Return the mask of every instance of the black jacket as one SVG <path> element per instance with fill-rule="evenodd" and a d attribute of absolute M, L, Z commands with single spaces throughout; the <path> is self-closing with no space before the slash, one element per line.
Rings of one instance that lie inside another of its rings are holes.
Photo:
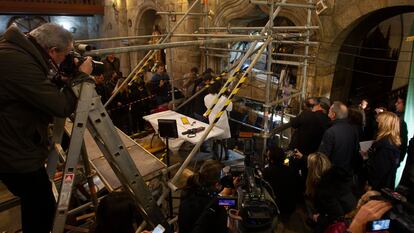
<path fill-rule="evenodd" d="M 392 191 L 394 188 L 396 173 L 399 163 L 400 152 L 397 146 L 391 144 L 387 138 L 383 138 L 378 141 L 374 142 L 369 150 L 368 155 L 367 167 L 368 183 L 372 186 L 374 190 L 379 190 L 382 188 L 390 188 Z"/>
<path fill-rule="evenodd" d="M 226 211 L 223 206 L 218 206 L 217 198 L 213 197 L 209 195 L 204 191 L 200 189 L 187 189 L 182 191 L 178 217 L 179 233 L 227 233 L 227 215 Z"/>
<path fill-rule="evenodd" d="M 352 179 L 349 175 L 347 171 L 339 167 L 333 167 L 322 176 L 320 181 L 317 185 L 315 191 L 315 206 L 318 212 L 322 215 L 327 215 L 334 219 L 343 216 L 354 209 L 356 205 L 356 199 L 353 194 L 351 189 L 352 185 Z"/>
<path fill-rule="evenodd" d="M 333 167 L 325 173 L 321 178 L 315 189 L 315 207 L 319 215 L 317 225 L 314 232 L 322 232 L 330 225 L 351 211 L 356 208 L 357 201 L 352 192 L 352 177 L 343 169 L 339 167 Z"/>
<path fill-rule="evenodd" d="M 300 186 L 300 180 L 299 176 L 294 169 L 288 166 L 281 164 L 273 164 L 263 170 L 263 177 L 271 186 L 273 190 L 275 197 L 276 204 L 277 204 L 282 215 L 287 217 L 291 215 L 294 211 L 296 207 L 296 204 L 299 198 Z"/>
<path fill-rule="evenodd" d="M 0 39 L 0 146 L 0 173 L 29 172 L 37 170 L 44 165 L 48 150 L 48 143 L 47 128 L 54 116 L 61 117 L 65 117 L 71 114 L 74 110 L 76 102 L 76 98 L 71 89 L 65 87 L 61 90 L 47 78 L 49 70 L 49 62 L 41 51 L 15 27 L 10 27 Z"/>
<path fill-rule="evenodd" d="M 352 173 L 356 165 L 354 165 L 355 161 L 361 161 L 361 157 L 359 154 L 359 143 L 358 132 L 348 123 L 347 119 L 337 119 L 332 122 L 332 126 L 324 133 L 319 149 L 320 152 L 326 154 L 333 165 L 345 169 L 347 172 Z"/>
<path fill-rule="evenodd" d="M 303 111 L 299 116 L 291 120 L 292 127 L 296 129 L 295 136 L 292 136 L 292 140 L 289 146 L 290 149 L 293 149 L 297 148 L 300 152 L 306 156 L 312 153 L 317 151 L 321 141 L 324 133 L 329 126 L 330 121 L 327 115 L 320 111 L 314 112 L 307 111 Z"/>

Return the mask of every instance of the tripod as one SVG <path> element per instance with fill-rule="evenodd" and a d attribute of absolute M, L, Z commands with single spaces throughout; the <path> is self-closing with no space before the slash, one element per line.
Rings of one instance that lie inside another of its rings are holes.
<path fill-rule="evenodd" d="M 82 154 L 85 164 L 88 163 L 84 141 L 84 135 L 86 128 L 90 131 L 96 143 L 99 147 L 114 172 L 124 187 L 125 191 L 132 197 L 137 204 L 141 213 L 146 221 L 153 227 L 159 224 L 163 225 L 167 233 L 171 232 L 168 222 L 162 213 L 134 163 L 108 115 L 100 99 L 95 90 L 94 83 L 84 82 L 73 87 L 73 90 L 78 97 L 78 103 L 74 118 L 72 132 L 63 175 L 52 232 L 55 233 L 63 233 L 66 220 L 77 167 L 80 155 Z M 57 150 L 52 153 L 52 157 L 48 163 L 48 173 L 50 177 L 54 173 L 58 160 L 58 155 L 63 158 L 64 153 L 58 145 L 62 138 L 63 133 L 64 119 L 58 119 L 55 126 L 53 138 Z M 90 187 L 94 184 L 90 179 L 88 183 Z"/>

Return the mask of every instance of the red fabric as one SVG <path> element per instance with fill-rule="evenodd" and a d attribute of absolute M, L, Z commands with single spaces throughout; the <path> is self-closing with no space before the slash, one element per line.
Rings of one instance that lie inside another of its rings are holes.
<path fill-rule="evenodd" d="M 341 233 L 345 232 L 348 228 L 347 224 L 344 222 L 341 221 L 337 222 L 329 226 L 324 232 L 325 233 Z"/>
<path fill-rule="evenodd" d="M 156 108 L 151 110 L 151 114 L 165 111 L 169 110 L 167 105 L 161 105 Z"/>

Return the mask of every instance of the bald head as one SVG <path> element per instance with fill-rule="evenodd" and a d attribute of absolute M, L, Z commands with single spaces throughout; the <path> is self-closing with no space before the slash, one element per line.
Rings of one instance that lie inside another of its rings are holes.
<path fill-rule="evenodd" d="M 328 116 L 329 116 L 331 120 L 340 119 L 346 119 L 348 116 L 348 109 L 346 105 L 339 101 L 335 101 L 330 108 Z"/>

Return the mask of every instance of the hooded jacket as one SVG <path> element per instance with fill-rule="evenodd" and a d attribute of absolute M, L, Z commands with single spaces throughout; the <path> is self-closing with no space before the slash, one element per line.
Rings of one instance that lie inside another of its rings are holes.
<path fill-rule="evenodd" d="M 39 49 L 22 33 L 16 27 L 11 26 L 0 39 L 0 143 L 0 173 L 22 173 L 35 171 L 44 165 L 48 150 L 48 141 L 47 128 L 49 123 L 53 120 L 52 116 L 61 117 L 65 117 L 70 115 L 74 111 L 76 104 L 76 98 L 71 89 L 67 87 L 60 89 L 47 78 L 49 71 L 49 62 L 43 52 Z"/>

